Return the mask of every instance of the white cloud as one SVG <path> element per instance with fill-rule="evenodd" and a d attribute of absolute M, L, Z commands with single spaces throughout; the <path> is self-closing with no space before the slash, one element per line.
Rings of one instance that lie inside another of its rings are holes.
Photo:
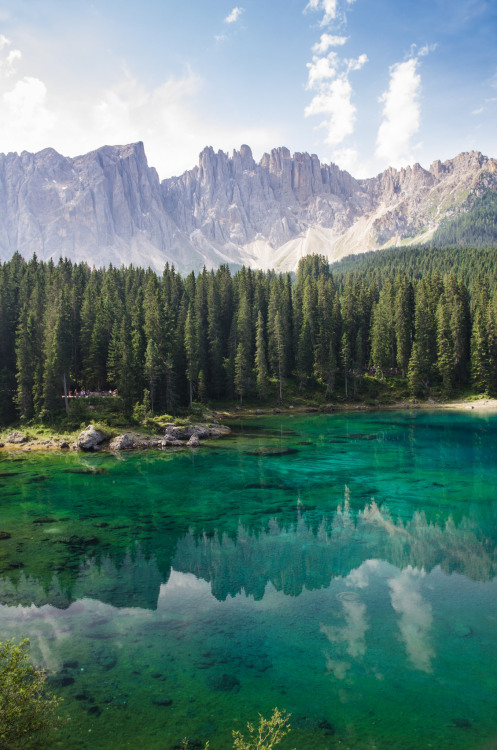
<path fill-rule="evenodd" d="M 2 59 L 0 59 L 0 78 L 4 78 L 12 76 L 15 72 L 15 63 L 22 57 L 20 50 L 14 49 L 9 51 L 7 55 Z M 5 50 L 5 48 L 11 46 L 11 41 L 5 36 L 0 34 L 0 53 Z"/>
<path fill-rule="evenodd" d="M 349 80 L 344 74 L 322 87 L 321 92 L 314 97 L 309 105 L 305 110 L 305 117 L 321 114 L 327 115 L 327 119 L 318 125 L 326 130 L 325 143 L 333 147 L 338 145 L 349 135 L 353 133 L 356 116 L 356 109 L 351 100 L 352 90 Z"/>
<path fill-rule="evenodd" d="M 309 71 L 307 89 L 314 89 L 319 88 L 323 80 L 334 78 L 336 74 L 336 68 L 338 61 L 338 56 L 333 52 L 326 57 L 313 57 L 313 61 L 307 64 Z"/>
<path fill-rule="evenodd" d="M 232 24 L 230 23 L 235 23 L 243 12 L 244 12 L 244 8 L 242 8 L 238 6 L 234 7 L 230 14 L 224 19 L 225 23 Z"/>
<path fill-rule="evenodd" d="M 338 0 L 310 0 L 305 10 L 317 11 L 321 10 L 325 13 L 320 23 L 322 27 L 327 25 L 336 18 L 337 10 Z"/>
<path fill-rule="evenodd" d="M 421 77 L 418 71 L 419 60 L 416 56 L 404 62 L 393 65 L 390 69 L 390 81 L 388 90 L 378 100 L 384 104 L 382 112 L 383 119 L 378 131 L 376 145 L 376 156 L 392 166 L 398 167 L 413 160 L 412 151 L 412 140 L 420 128 L 420 108 L 419 99 L 421 87 Z"/>
<path fill-rule="evenodd" d="M 308 73 L 307 89 L 316 92 L 310 103 L 304 110 L 305 118 L 317 115 L 326 115 L 326 119 L 321 122 L 318 127 L 323 128 L 326 134 L 324 140 L 327 145 L 335 147 L 355 131 L 356 108 L 352 101 L 353 92 L 349 77 L 350 73 L 361 69 L 368 59 L 365 53 L 354 59 L 342 59 L 334 49 L 325 55 L 331 47 L 342 47 L 348 40 L 347 36 L 323 33 L 312 48 L 314 55 L 311 62 L 307 63 Z M 321 11 L 323 15 L 320 26 L 327 26 L 334 20 L 339 26 L 345 23 L 344 5 L 352 4 L 353 0 L 310 0 L 304 11 Z M 340 154 L 350 162 L 352 161 L 353 149 L 349 149 L 348 153 L 343 149 Z"/>
<path fill-rule="evenodd" d="M 417 53 L 416 57 L 422 57 L 426 56 L 437 49 L 438 45 L 439 44 L 436 43 L 432 44 L 427 44 L 422 47 Z M 415 52 L 413 52 L 414 56 Z"/>
<path fill-rule="evenodd" d="M 308 5 L 304 8 L 304 12 L 313 11 L 322 11 L 324 14 L 319 26 L 323 27 L 327 26 L 333 21 L 335 21 L 340 14 L 339 4 L 338 0 L 309 0 Z M 347 5 L 352 5 L 356 0 L 346 0 Z"/>
<path fill-rule="evenodd" d="M 315 43 L 312 48 L 312 51 L 317 54 L 325 54 L 330 47 L 338 46 L 342 46 L 348 41 L 348 37 L 344 36 L 340 36 L 332 35 L 325 33 L 321 35 L 319 42 Z"/>
<path fill-rule="evenodd" d="M 332 154 L 332 161 L 338 165 L 343 170 L 347 171 L 355 177 L 359 175 L 360 166 L 359 161 L 359 155 L 357 149 L 350 147 L 346 147 L 334 150 Z"/>
<path fill-rule="evenodd" d="M 348 73 L 359 70 L 368 62 L 368 58 L 366 54 L 360 54 L 359 58 L 351 59 L 345 61 L 347 65 L 347 71 Z"/>

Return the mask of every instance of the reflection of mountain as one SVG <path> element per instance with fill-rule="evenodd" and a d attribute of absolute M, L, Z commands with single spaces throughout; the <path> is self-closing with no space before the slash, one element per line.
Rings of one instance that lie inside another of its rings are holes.
<path fill-rule="evenodd" d="M 496 542 L 485 534 L 482 521 L 465 518 L 457 525 L 449 518 L 443 524 L 429 523 L 423 512 L 416 512 L 409 521 L 394 520 L 387 510 L 379 508 L 374 501 L 354 516 L 347 501 L 331 514 L 302 512 L 293 525 L 282 525 L 274 518 L 264 530 L 255 532 L 240 523 L 237 535 L 233 538 L 222 533 L 200 535 L 190 532 L 177 539 L 175 553 L 171 556 L 171 536 L 166 543 L 170 553 L 162 558 L 161 549 L 145 554 L 138 545 L 114 559 L 108 551 L 100 556 L 82 552 L 71 579 L 68 570 L 39 579 L 21 572 L 15 583 L 11 577 L 0 578 L 0 604 L 49 604 L 66 608 L 74 599 L 91 598 L 120 607 L 138 606 L 152 609 L 156 607 L 160 584 L 168 580 L 171 569 L 191 574 L 210 583 L 214 596 L 221 601 L 242 592 L 261 600 L 269 581 L 277 590 L 296 597 L 303 591 L 328 587 L 333 579 L 344 578 L 368 560 L 385 560 L 400 570 L 411 568 L 428 571 L 438 566 L 446 573 L 457 572 L 474 581 L 488 581 L 497 575 Z"/>

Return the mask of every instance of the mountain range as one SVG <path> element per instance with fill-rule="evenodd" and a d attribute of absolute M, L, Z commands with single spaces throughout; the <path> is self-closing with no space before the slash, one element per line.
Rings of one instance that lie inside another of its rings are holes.
<path fill-rule="evenodd" d="M 397 245 L 429 243 L 440 226 L 465 212 L 473 198 L 497 189 L 497 161 L 474 151 L 461 154 L 446 162 L 435 161 L 427 171 L 418 164 L 399 170 L 390 168 L 373 178 L 357 179 L 333 164 L 322 164 L 317 156 L 276 148 L 256 162 L 247 144 L 230 155 L 207 146 L 200 154 L 198 165 L 180 176 L 160 180 L 154 167 L 149 167 L 142 142 L 121 146 L 106 146 L 76 158 L 64 157 L 49 147 L 35 154 L 26 152 L 0 155 L 0 261 L 8 260 L 17 250 L 27 259 L 35 253 L 42 260 L 64 257 L 98 266 L 119 265 L 150 266 L 160 272 L 167 261 L 182 273 L 217 267 L 223 263 L 267 269 L 294 270 L 301 256 L 318 252 L 333 261 L 350 254 Z"/>

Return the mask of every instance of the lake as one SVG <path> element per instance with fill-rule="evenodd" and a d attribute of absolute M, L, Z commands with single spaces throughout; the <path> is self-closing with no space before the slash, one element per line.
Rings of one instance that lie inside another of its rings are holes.
<path fill-rule="evenodd" d="M 0 458 L 0 529 L 12 535 L 0 541 L 0 639 L 29 637 L 33 658 L 51 672 L 51 688 L 64 697 L 63 712 L 71 717 L 54 747 L 100 750 L 173 750 L 186 735 L 199 747 L 209 739 L 211 750 L 232 748 L 231 733 L 278 707 L 291 713 L 292 732 L 281 749 L 488 749 L 497 747 L 497 415 L 474 412 L 388 411 L 323 415 L 266 416 L 232 425 L 233 435 L 194 450 L 112 454 L 16 453 Z"/>

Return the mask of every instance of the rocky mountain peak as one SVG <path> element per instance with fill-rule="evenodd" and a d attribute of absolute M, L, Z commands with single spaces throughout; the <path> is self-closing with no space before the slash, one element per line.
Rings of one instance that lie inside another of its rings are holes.
<path fill-rule="evenodd" d="M 18 249 L 28 258 L 35 252 L 42 259 L 64 256 L 98 265 L 129 263 L 161 269 L 166 261 L 185 272 L 228 262 L 256 267 L 294 269 L 303 254 L 315 252 L 327 255 L 331 259 L 396 243 L 427 241 L 443 219 L 458 211 L 471 192 L 479 195 L 487 189 L 497 189 L 497 162 L 475 151 L 461 154 L 447 162 L 435 161 L 428 171 L 418 164 L 398 170 L 390 168 L 373 178 L 359 181 L 336 165 L 321 163 L 317 155 L 304 152 L 291 153 L 287 147 L 274 148 L 256 163 L 249 145 L 244 144 L 230 155 L 207 146 L 200 154 L 197 166 L 181 175 L 159 182 L 156 170 L 148 166 L 143 142 L 116 146 L 106 146 L 70 159 L 49 148 L 34 154 L 27 153 L 0 155 L 0 260 L 6 260 Z"/>

